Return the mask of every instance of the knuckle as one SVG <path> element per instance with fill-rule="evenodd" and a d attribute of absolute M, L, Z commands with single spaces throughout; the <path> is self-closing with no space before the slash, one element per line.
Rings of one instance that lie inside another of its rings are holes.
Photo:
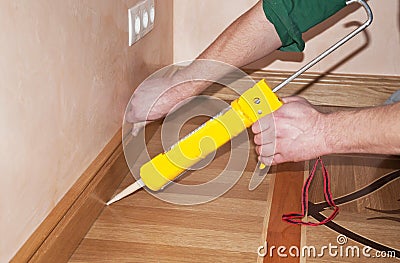
<path fill-rule="evenodd" d="M 274 161 L 276 164 L 280 164 L 284 163 L 284 161 L 281 155 L 277 155 L 274 157 Z"/>
<path fill-rule="evenodd" d="M 291 155 L 285 154 L 280 153 L 276 155 L 275 158 L 274 158 L 277 164 L 281 164 L 289 162 L 291 162 L 294 160 L 289 156 Z"/>
<path fill-rule="evenodd" d="M 256 146 L 255 149 L 256 152 L 259 157 L 260 155 L 260 146 Z"/>
<path fill-rule="evenodd" d="M 255 134 L 259 133 L 260 131 L 259 126 L 259 122 L 257 122 L 253 124 L 251 130 L 252 128 L 252 132 Z"/>
<path fill-rule="evenodd" d="M 271 162 L 271 157 L 261 157 L 260 160 L 261 162 L 267 165 L 269 165 Z"/>

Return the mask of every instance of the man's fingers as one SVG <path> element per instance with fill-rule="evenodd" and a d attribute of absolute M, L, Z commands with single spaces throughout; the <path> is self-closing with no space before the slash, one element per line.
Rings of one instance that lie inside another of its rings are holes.
<path fill-rule="evenodd" d="M 272 114 L 270 114 L 262 118 L 258 121 L 252 125 L 252 129 L 253 133 L 257 134 L 261 132 L 269 129 L 273 127 L 274 127 L 274 120 Z"/>
<path fill-rule="evenodd" d="M 264 144 L 260 146 L 256 146 L 256 151 L 259 156 L 267 157 L 272 156 L 275 154 L 275 144 L 273 143 L 267 143 L 269 144 Z"/>
<path fill-rule="evenodd" d="M 126 114 L 125 118 L 127 122 L 132 123 L 136 122 L 135 121 L 134 114 L 134 112 L 131 108 Z"/>
<path fill-rule="evenodd" d="M 274 154 L 276 155 L 268 156 L 260 156 L 259 155 L 258 160 L 266 165 L 276 165 L 281 164 L 287 162 L 283 157 L 281 154 Z"/>
<path fill-rule="evenodd" d="M 271 129 L 270 130 L 266 130 L 254 135 L 254 142 L 256 145 L 260 145 L 267 144 L 271 143 L 275 141 L 275 131 Z"/>
<path fill-rule="evenodd" d="M 272 164 L 273 164 L 273 156 L 266 157 L 264 156 L 259 156 L 258 159 L 259 161 L 268 166 Z"/>
<path fill-rule="evenodd" d="M 134 123 L 132 129 L 132 134 L 133 136 L 137 136 L 137 135 L 144 126 L 145 128 L 146 122 L 147 121 L 142 121 L 144 122 Z"/>
<path fill-rule="evenodd" d="M 298 102 L 302 102 L 307 101 L 303 98 L 298 96 L 292 96 L 288 97 L 284 97 L 280 99 L 285 103 Z"/>

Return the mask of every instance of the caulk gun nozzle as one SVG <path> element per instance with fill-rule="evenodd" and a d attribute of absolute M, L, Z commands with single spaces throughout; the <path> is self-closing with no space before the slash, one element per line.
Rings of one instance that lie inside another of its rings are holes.
<path fill-rule="evenodd" d="M 115 202 L 120 200 L 125 197 L 135 192 L 144 186 L 144 184 L 142 180 L 140 179 L 134 183 L 125 188 L 124 190 L 119 193 L 106 203 L 107 206 Z"/>

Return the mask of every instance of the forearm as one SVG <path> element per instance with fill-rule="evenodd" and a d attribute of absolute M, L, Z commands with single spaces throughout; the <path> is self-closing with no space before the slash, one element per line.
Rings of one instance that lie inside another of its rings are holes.
<path fill-rule="evenodd" d="M 232 23 L 217 39 L 198 56 L 197 59 L 203 59 L 214 60 L 226 63 L 235 67 L 241 67 L 257 60 L 269 54 L 281 46 L 281 42 L 273 24 L 268 21 L 263 11 L 262 2 L 258 3 Z M 201 75 L 204 79 L 215 80 L 225 75 L 230 68 L 221 66 L 218 62 L 214 65 L 202 63 L 194 61 L 192 64 L 180 72 L 178 76 L 183 79 L 191 79 L 192 76 L 197 76 Z M 210 83 L 199 82 L 193 87 L 198 94 L 205 89 Z"/>
<path fill-rule="evenodd" d="M 198 59 L 215 59 L 232 65 L 237 67 L 241 67 L 257 60 L 269 54 L 281 46 L 281 42 L 277 33 L 272 23 L 269 22 L 265 16 L 261 2 L 258 3 L 232 23 L 205 51 L 199 55 Z"/>
<path fill-rule="evenodd" d="M 391 105 L 352 111 L 345 111 L 329 114 L 324 116 L 325 129 L 325 137 L 327 149 L 327 154 L 332 153 L 365 153 L 388 154 L 400 154 L 400 103 Z"/>

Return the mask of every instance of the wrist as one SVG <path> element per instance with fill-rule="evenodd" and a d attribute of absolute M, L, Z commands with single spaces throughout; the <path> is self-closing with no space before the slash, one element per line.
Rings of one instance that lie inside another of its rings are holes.
<path fill-rule="evenodd" d="M 207 81 L 196 80 L 196 77 L 191 75 L 185 68 L 184 69 L 177 71 L 172 77 L 172 81 L 177 84 L 176 86 L 179 90 L 179 91 L 188 96 L 191 96 L 199 94 L 205 90 L 210 84 L 211 86 L 211 82 Z"/>
<path fill-rule="evenodd" d="M 333 131 L 332 127 L 335 120 L 334 116 L 332 114 L 320 113 L 319 119 L 319 123 L 321 138 L 321 155 L 327 155 L 332 154 L 336 152 L 337 140 L 334 138 L 336 137 L 333 133 Z"/>
<path fill-rule="evenodd" d="M 351 127 L 358 127 L 353 124 L 358 120 L 354 119 L 348 119 L 346 112 L 339 111 L 325 114 L 324 119 L 324 136 L 327 152 L 327 154 L 337 154 L 353 152 L 358 152 L 354 146 L 354 138 L 359 138 L 360 136 L 357 130 L 352 129 Z"/>

